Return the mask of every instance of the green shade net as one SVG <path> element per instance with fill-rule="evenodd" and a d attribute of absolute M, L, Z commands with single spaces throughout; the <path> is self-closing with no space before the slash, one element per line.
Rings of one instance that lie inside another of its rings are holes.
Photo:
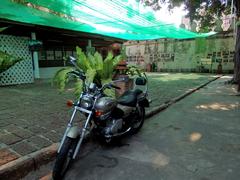
<path fill-rule="evenodd" d="M 144 13 L 140 13 L 136 6 L 132 6 L 127 0 L 113 0 L 115 1 L 107 0 L 24 0 L 25 5 L 13 2 L 10 0 L 1 0 L 0 5 L 0 18 L 10 20 L 37 25 L 40 25 L 58 28 L 77 31 L 97 34 L 128 40 L 147 40 L 163 38 L 168 38 L 183 39 L 201 37 L 206 37 L 213 34 L 211 33 L 199 34 L 180 28 L 175 27 L 174 25 L 161 22 L 155 19 L 154 15 L 150 12 Z M 26 5 L 28 2 L 35 6 L 30 7 Z"/>

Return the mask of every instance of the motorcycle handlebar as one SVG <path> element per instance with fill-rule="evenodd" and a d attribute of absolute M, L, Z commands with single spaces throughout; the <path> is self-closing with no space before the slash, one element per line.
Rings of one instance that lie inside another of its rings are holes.
<path fill-rule="evenodd" d="M 119 89 L 120 91 L 121 88 L 113 84 L 114 83 L 118 82 L 122 82 L 126 80 L 123 78 L 119 78 L 121 79 L 118 79 L 106 84 L 104 84 L 100 90 L 102 91 L 106 89 L 107 88 L 112 88 Z"/>
<path fill-rule="evenodd" d="M 87 79 L 86 78 L 86 76 L 84 75 L 85 74 L 79 71 L 72 71 L 67 74 L 71 74 L 83 80 Z"/>
<path fill-rule="evenodd" d="M 112 84 L 110 85 L 112 88 L 119 89 L 120 91 L 121 88 Z"/>

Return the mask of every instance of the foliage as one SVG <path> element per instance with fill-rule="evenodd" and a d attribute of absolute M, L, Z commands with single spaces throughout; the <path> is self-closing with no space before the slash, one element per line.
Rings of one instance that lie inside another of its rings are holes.
<path fill-rule="evenodd" d="M 66 1 L 60 1 L 58 2 L 59 6 L 57 7 L 61 10 L 59 12 L 52 10 L 46 7 L 39 6 L 37 2 L 36 2 L 37 4 L 32 3 L 27 0 L 10 0 L 13 2 L 24 5 L 30 7 L 31 7 L 38 10 L 46 12 L 53 14 L 62 18 L 66 18 L 66 19 L 75 21 L 76 19 L 71 16 L 67 15 L 72 13 L 68 10 L 70 9 L 65 8 L 66 3 L 69 3 Z M 65 13 L 60 13 L 63 12 Z"/>
<path fill-rule="evenodd" d="M 0 73 L 1 73 L 7 70 L 18 62 L 22 60 L 21 58 L 17 58 L 4 52 L 0 50 Z"/>
<path fill-rule="evenodd" d="M 169 5 L 169 9 L 174 9 L 172 8 L 180 5 L 184 3 L 185 7 L 185 8 L 188 12 L 188 18 L 189 16 L 192 23 L 195 20 L 199 21 L 200 25 L 200 32 L 205 32 L 211 30 L 213 26 L 215 26 L 219 20 L 223 12 L 225 14 L 230 14 L 231 6 L 232 1 L 233 3 L 236 16 L 237 22 L 240 20 L 240 0 L 235 0 L 231 1 L 227 0 L 141 0 L 141 2 L 148 6 L 152 6 L 154 10 L 155 8 L 153 7 L 158 6 L 157 10 L 158 9 L 160 9 L 162 4 L 164 3 L 168 3 Z M 236 23 L 237 29 L 237 34 L 235 50 L 234 63 L 234 71 L 233 82 L 236 83 L 238 82 L 240 88 L 240 55 L 239 57 L 240 51 L 240 28 L 238 23 Z"/>
<path fill-rule="evenodd" d="M 136 75 L 141 77 L 143 75 L 144 71 L 144 70 L 136 66 L 132 65 L 128 65 L 128 70 L 127 68 L 126 74 L 130 76 L 135 76 Z"/>
<path fill-rule="evenodd" d="M 0 29 L 0 33 L 1 32 L 7 29 L 9 27 L 1 27 Z"/>
<path fill-rule="evenodd" d="M 1 73 L 7 70 L 18 62 L 22 60 L 21 58 L 17 58 L 11 55 L 10 55 L 7 53 L 0 50 L 0 73 Z M 6 27 L 2 27 L 1 29 L 0 27 L 0 32 L 4 31 L 4 30 L 8 28 Z"/>
<path fill-rule="evenodd" d="M 114 57 L 112 53 L 113 52 L 108 52 L 108 54 L 104 61 L 100 53 L 96 52 L 93 55 L 89 53 L 87 54 L 84 53 L 81 48 L 77 47 L 76 48 L 77 60 L 77 64 L 78 68 L 82 70 L 85 73 L 86 77 L 86 83 L 88 84 L 92 82 L 96 83 L 99 87 L 100 86 L 105 83 L 112 81 L 112 77 L 115 66 L 119 63 L 122 59 L 121 55 Z M 67 68 L 60 69 L 55 75 L 53 79 L 53 83 L 58 87 L 60 91 L 64 90 L 65 86 L 69 81 L 70 77 L 68 73 L 77 69 L 74 67 L 65 67 Z M 82 82 L 75 78 L 73 79 L 76 80 L 75 93 L 77 95 L 81 94 L 82 88 Z"/>
<path fill-rule="evenodd" d="M 122 59 L 125 60 L 127 59 L 126 46 L 122 46 L 121 48 L 121 52 L 120 52 L 122 56 Z"/>
<path fill-rule="evenodd" d="M 214 27 L 217 20 L 221 15 L 223 13 L 229 14 L 230 12 L 231 1 L 215 0 L 141 0 L 141 2 L 147 6 L 151 6 L 154 10 L 158 10 L 161 9 L 161 5 L 164 4 L 168 4 L 168 7 L 170 11 L 175 7 L 183 4 L 188 12 L 188 17 L 189 17 L 191 21 L 196 20 L 200 22 L 200 32 L 208 32 Z M 234 0 L 234 4 L 236 8 L 236 12 L 238 17 L 240 16 L 240 1 L 238 0 Z M 225 3 L 228 2 L 228 4 Z"/>
<path fill-rule="evenodd" d="M 65 67 L 67 68 L 63 68 L 57 71 L 53 79 L 53 84 L 54 84 L 58 87 L 60 91 L 63 91 L 65 88 L 65 86 L 69 80 L 68 75 L 68 73 L 74 70 L 72 67 Z"/>
<path fill-rule="evenodd" d="M 206 42 L 206 38 L 196 38 L 195 43 L 196 44 L 195 47 L 195 52 L 196 54 L 200 54 L 206 52 L 207 43 Z"/>

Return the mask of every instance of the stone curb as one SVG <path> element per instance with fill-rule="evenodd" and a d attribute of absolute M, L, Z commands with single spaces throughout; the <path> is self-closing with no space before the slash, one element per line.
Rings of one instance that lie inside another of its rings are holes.
<path fill-rule="evenodd" d="M 0 167 L 0 176 L 2 179 L 6 179 L 11 180 L 20 179 L 27 175 L 30 172 L 35 170 L 41 166 L 42 165 L 53 160 L 56 155 L 56 151 L 59 143 L 55 143 L 50 146 L 42 149 L 38 151 L 22 157 L 16 160 L 10 162 L 1 166 Z"/>
<path fill-rule="evenodd" d="M 56 155 L 57 148 L 59 144 L 60 143 L 55 143 L 50 146 L 33 153 L 27 155 L 15 160 L 1 166 L 0 167 L 0 176 L 2 179 L 15 180 L 20 179 L 24 177 L 30 172 L 36 170 L 42 165 L 46 164 L 54 159 Z M 170 100 L 169 102 L 153 108 L 152 110 L 147 112 L 146 114 L 146 118 L 149 118 L 158 113 L 169 107 L 171 105 L 177 102 L 196 91 L 202 88 L 212 82 L 220 78 L 222 76 L 219 76 L 215 78 L 195 88 L 194 88 L 179 96 Z"/>

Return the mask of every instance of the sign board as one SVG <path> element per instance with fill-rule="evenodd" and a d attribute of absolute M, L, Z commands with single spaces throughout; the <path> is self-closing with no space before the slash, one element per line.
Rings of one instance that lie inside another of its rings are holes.
<path fill-rule="evenodd" d="M 212 59 L 208 58 L 201 58 L 200 63 L 204 65 L 211 65 L 212 63 Z"/>

